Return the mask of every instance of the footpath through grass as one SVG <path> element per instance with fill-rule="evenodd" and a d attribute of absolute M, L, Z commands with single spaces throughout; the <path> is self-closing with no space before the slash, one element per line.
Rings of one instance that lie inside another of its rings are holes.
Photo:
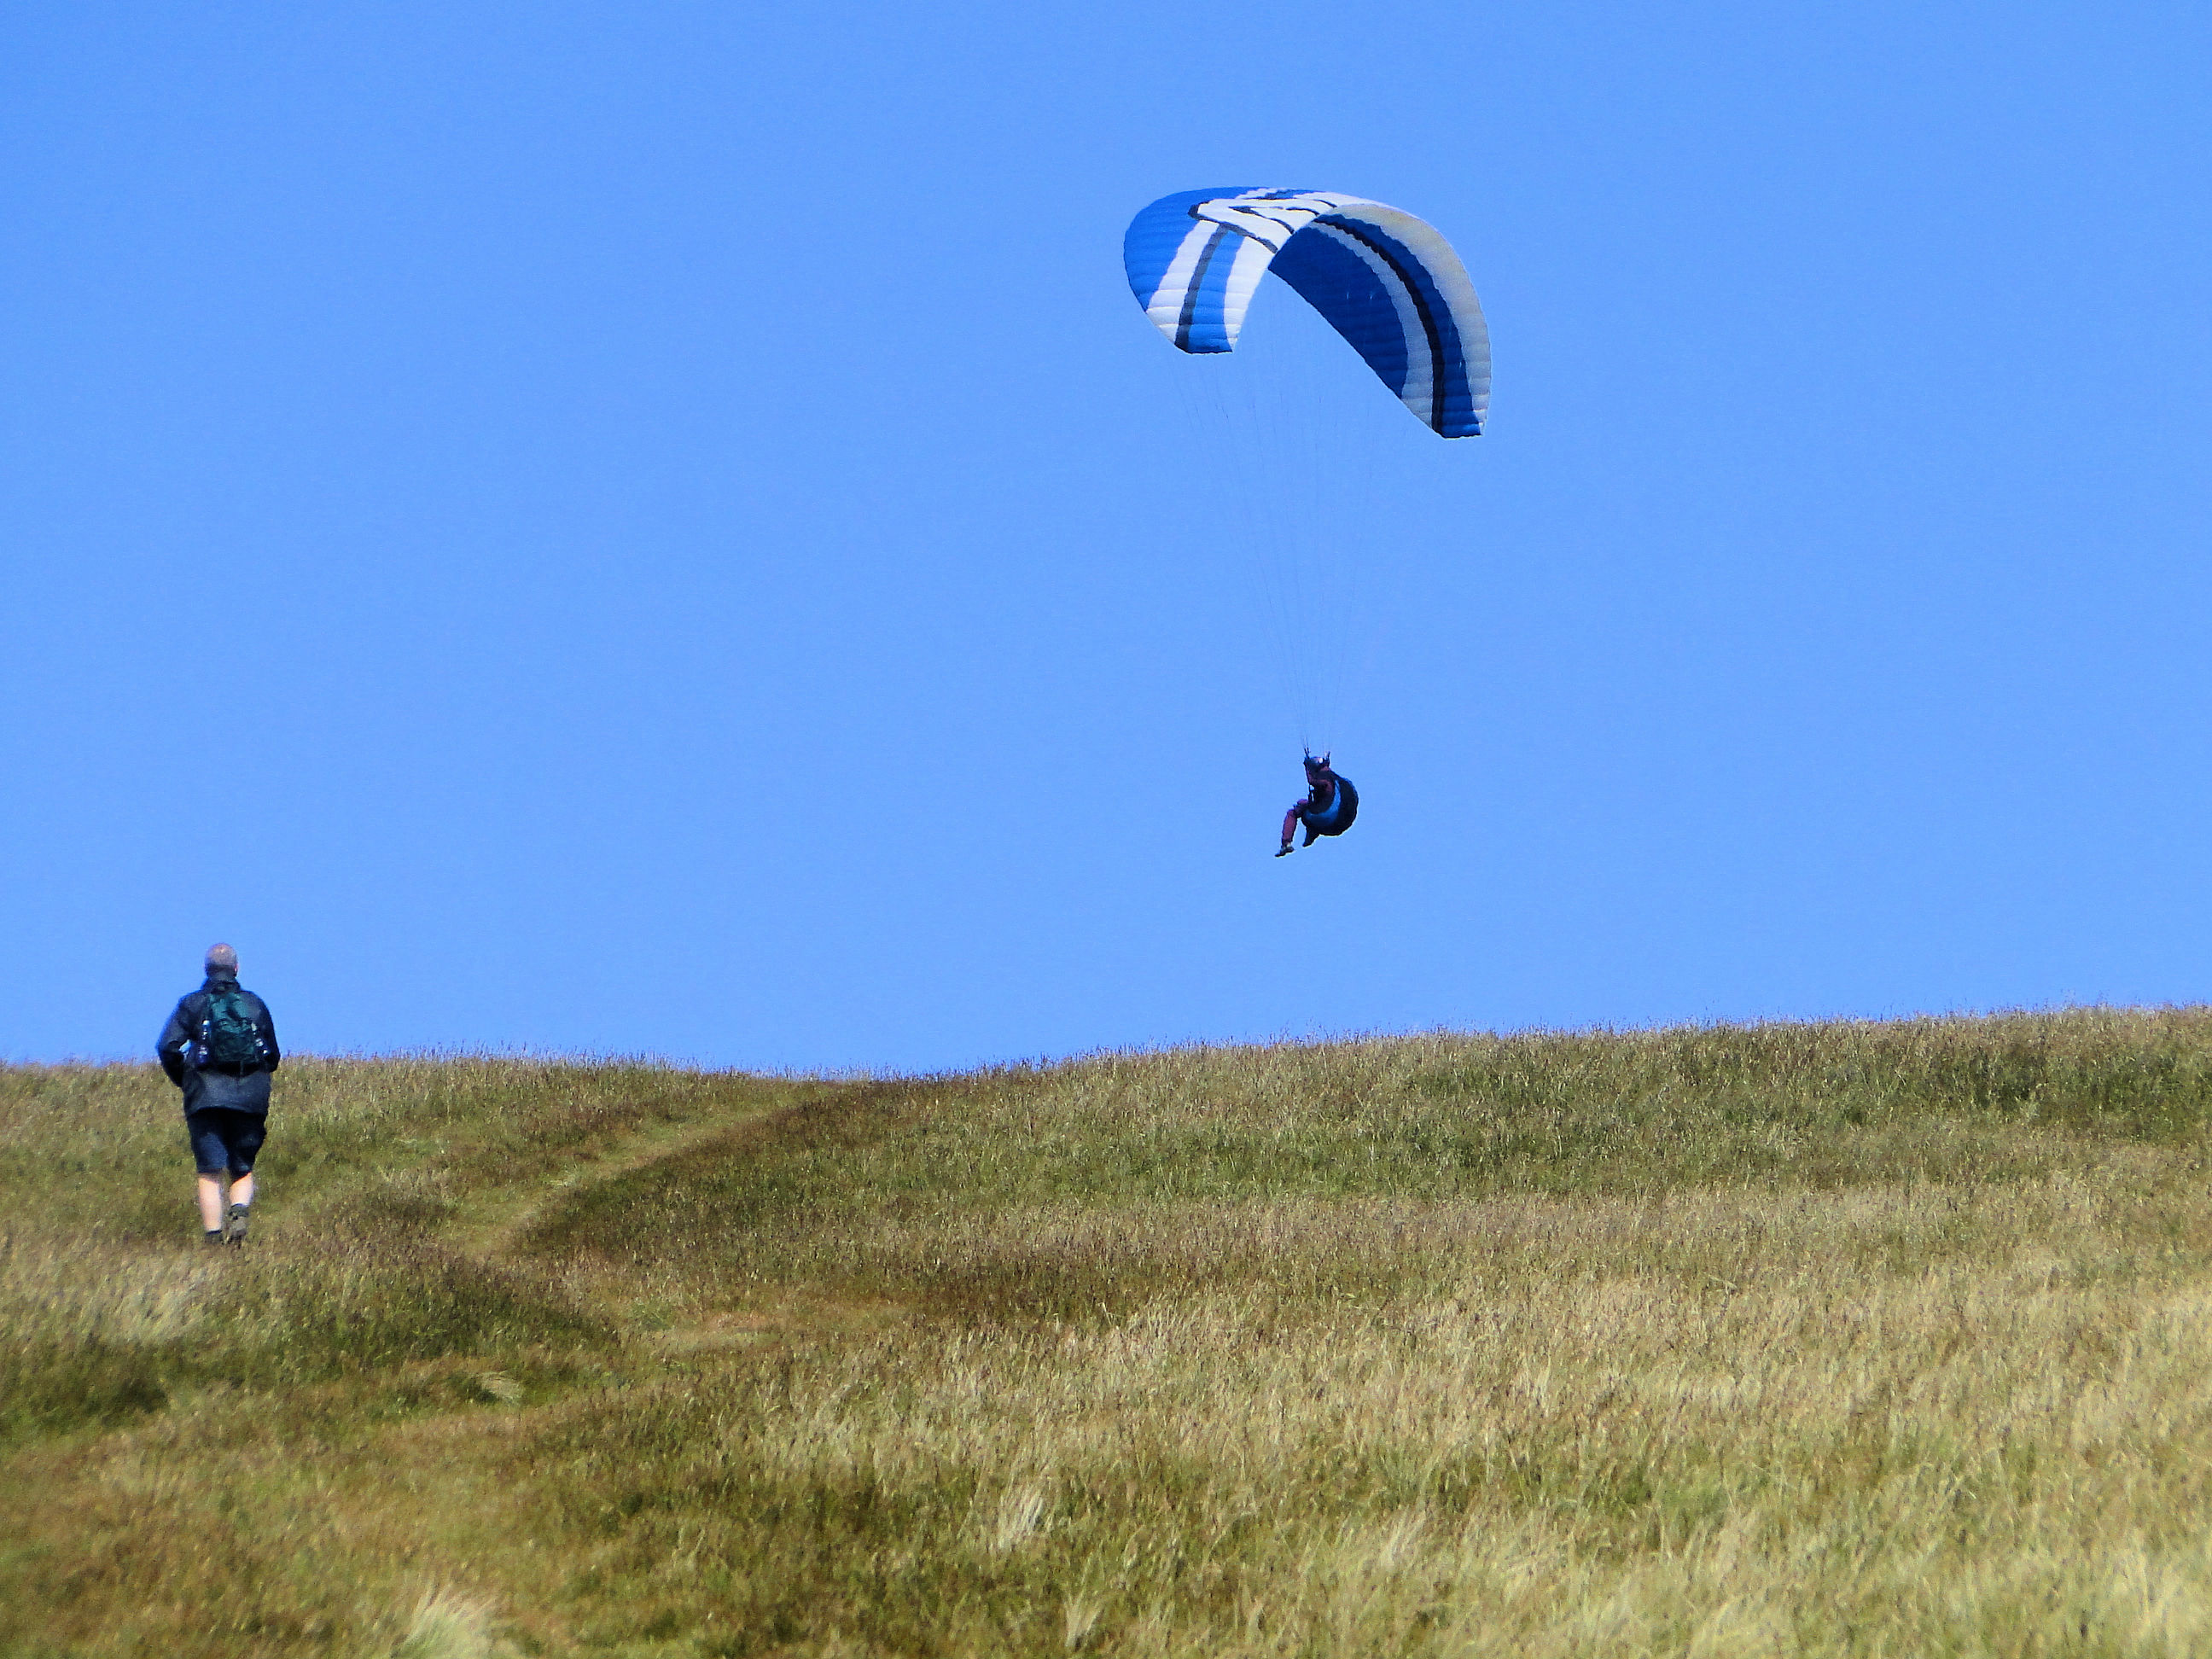
<path fill-rule="evenodd" d="M 0 1256 L 0 1653 L 35 1655 L 950 1654 L 2191 1654 L 2212 1650 L 2212 1220 L 2203 1170 L 2212 1105 L 2212 1011 L 2189 1010 L 1177 1051 L 906 1083 L 843 1085 L 481 1060 L 287 1064 L 252 1245 L 234 1256 L 198 1246 L 174 1095 L 150 1067 L 0 1070 L 8 1202 Z"/>

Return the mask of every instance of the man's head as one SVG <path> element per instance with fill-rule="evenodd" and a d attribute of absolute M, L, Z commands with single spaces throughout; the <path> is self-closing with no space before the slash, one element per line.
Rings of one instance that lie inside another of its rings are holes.
<path fill-rule="evenodd" d="M 235 977 L 238 969 L 238 957 L 234 947 L 226 943 L 219 943 L 210 946 L 206 952 L 204 964 L 206 974 L 215 977 Z"/>
<path fill-rule="evenodd" d="M 1321 757 L 1316 758 L 1309 753 L 1305 756 L 1304 763 L 1310 780 L 1317 780 L 1327 774 L 1329 769 L 1329 756 L 1326 752 Z"/>

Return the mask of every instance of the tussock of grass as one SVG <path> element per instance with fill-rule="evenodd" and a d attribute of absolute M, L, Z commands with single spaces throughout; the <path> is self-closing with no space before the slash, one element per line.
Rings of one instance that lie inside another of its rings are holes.
<path fill-rule="evenodd" d="M 414 1612 L 406 1634 L 393 1651 L 393 1659 L 491 1659 L 505 1647 L 495 1635 L 495 1612 L 488 1600 L 441 1588 L 426 1593 Z"/>
<path fill-rule="evenodd" d="M 287 1065 L 254 1244 L 234 1257 L 197 1249 L 173 1095 L 137 1067 L 0 1072 L 14 1219 L 0 1236 L 0 1478 L 39 1497 L 0 1522 L 0 1649 L 51 1653 L 1331 1654 L 2201 1653 L 2212 1639 L 2212 1206 L 2204 1191 L 2212 1012 L 2087 1011 L 1997 1018 L 1369 1042 L 1117 1056 L 907 1084 L 797 1085 L 665 1070 L 469 1060 Z"/>

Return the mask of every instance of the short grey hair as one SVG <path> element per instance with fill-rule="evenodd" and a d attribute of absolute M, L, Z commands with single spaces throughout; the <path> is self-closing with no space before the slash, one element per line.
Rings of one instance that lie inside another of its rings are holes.
<path fill-rule="evenodd" d="M 208 970 L 234 974 L 238 967 L 238 957 L 235 949 L 228 943 L 217 943 L 209 947 L 204 963 Z"/>

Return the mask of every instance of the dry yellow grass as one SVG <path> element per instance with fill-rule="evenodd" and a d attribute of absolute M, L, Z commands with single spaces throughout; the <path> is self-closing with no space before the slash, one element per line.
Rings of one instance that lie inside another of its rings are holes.
<path fill-rule="evenodd" d="M 2196 1011 L 1501 1039 L 1447 1036 L 1127 1057 L 907 1085 L 801 1087 L 614 1068 L 527 1068 L 476 1094 L 418 1073 L 454 1104 L 434 1152 L 331 1165 L 266 1245 L 235 1274 L 127 1230 L 70 1250 L 26 1228 L 0 1257 L 4 1334 L 39 1365 L 137 1377 L 158 1394 L 21 1423 L 0 1479 L 36 1496 L 0 1526 L 0 1635 L 12 1653 L 820 1654 L 2191 1655 L 2212 1650 L 2212 1212 L 2203 1175 L 2212 1018 Z M 581 1115 L 598 1161 L 522 1157 L 518 1139 L 560 1139 L 564 1114 Z M 414 1308 L 436 1341 L 359 1340 L 337 1327 Z"/>

